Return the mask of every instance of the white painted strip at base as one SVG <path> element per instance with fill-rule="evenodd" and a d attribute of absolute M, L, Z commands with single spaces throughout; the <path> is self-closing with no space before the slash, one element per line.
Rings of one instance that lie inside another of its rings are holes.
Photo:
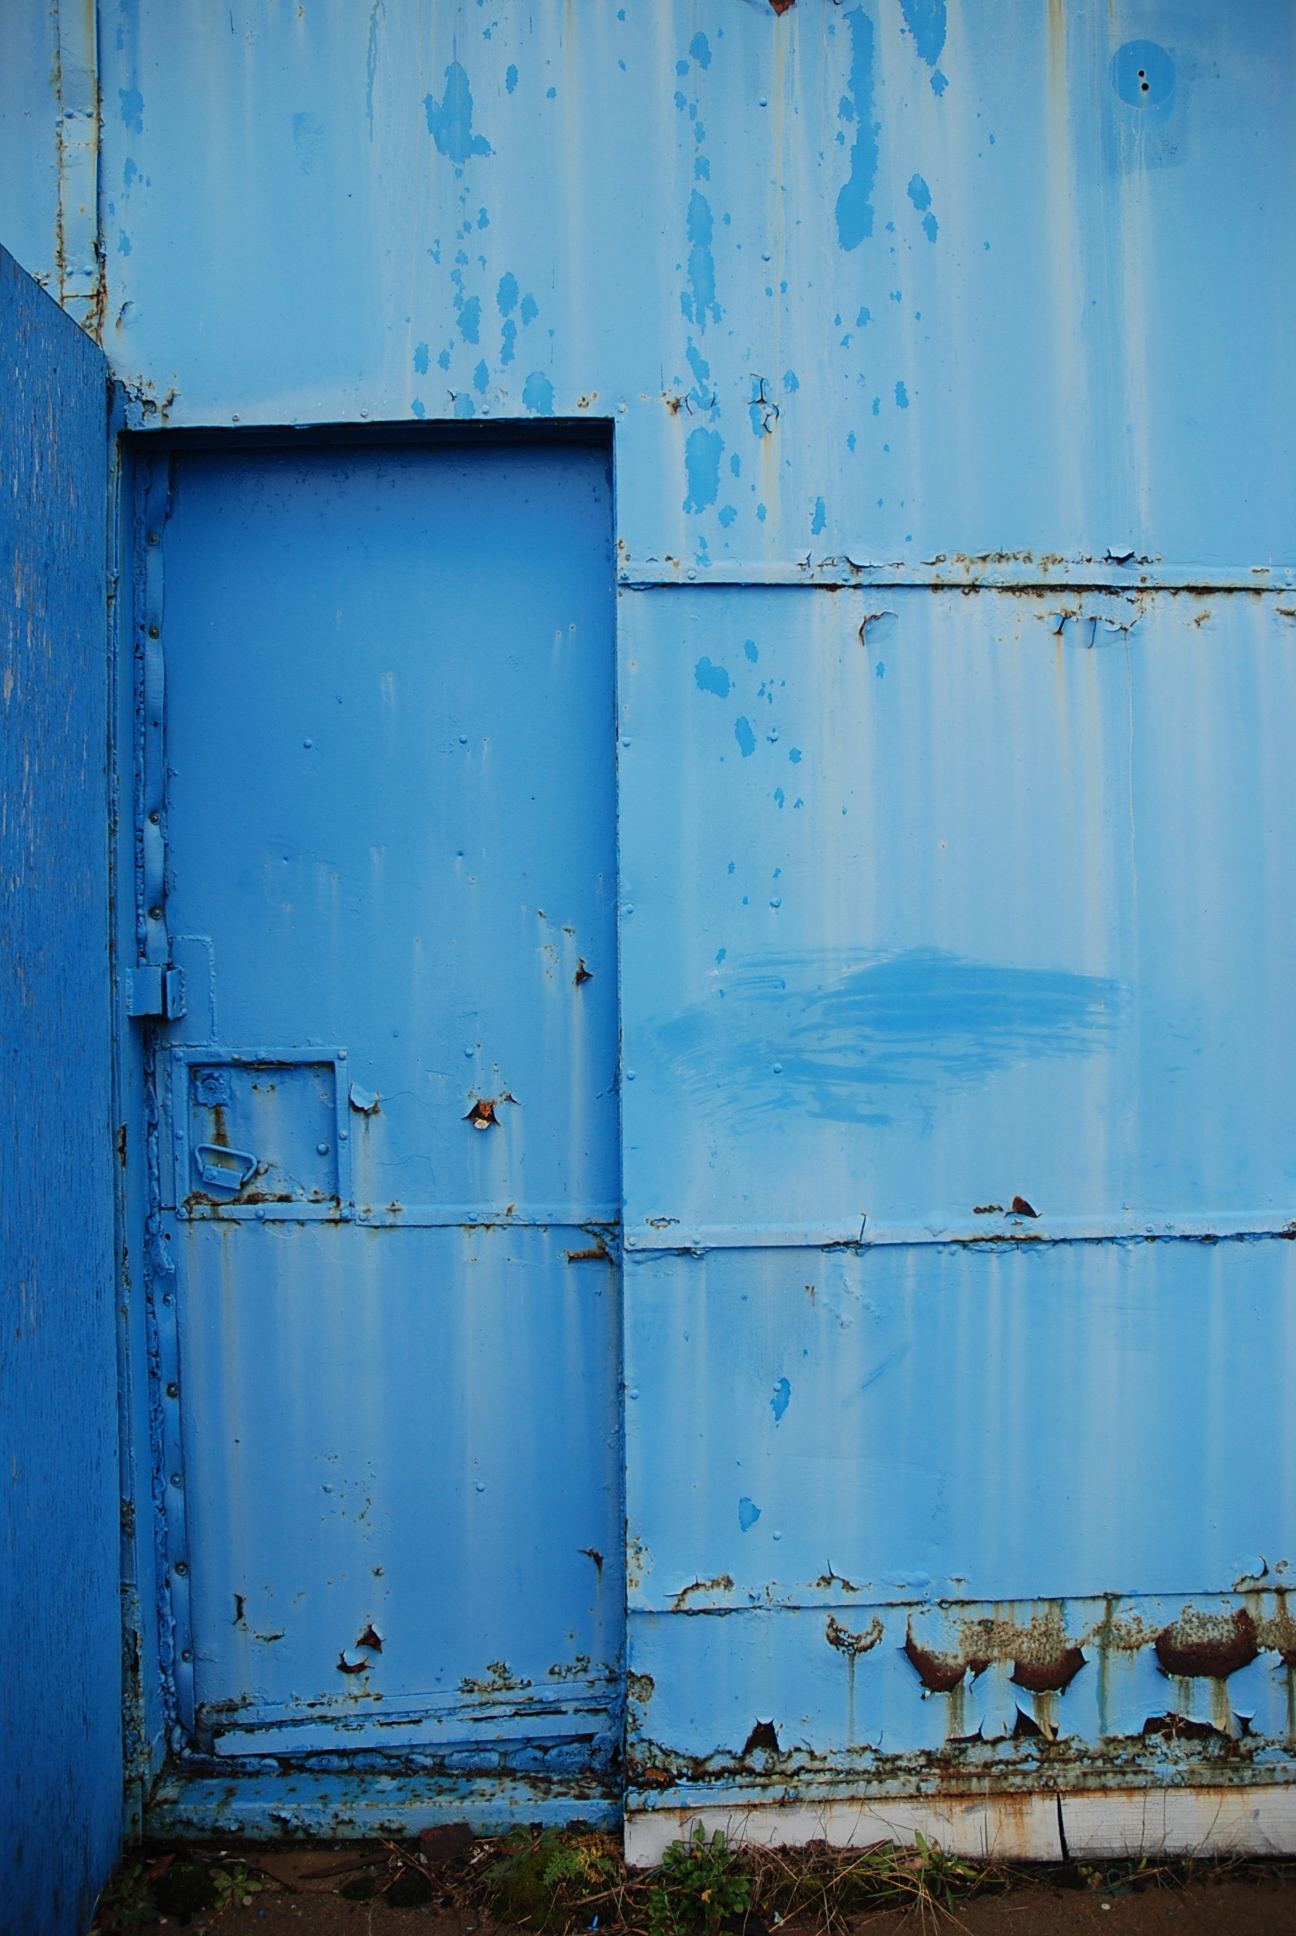
<path fill-rule="evenodd" d="M 1057 1862 L 1063 1859 L 1063 1839 L 1070 1859 L 1111 1859 L 1142 1856 L 1268 1856 L 1296 1854 L 1296 1788 L 1275 1785 L 1262 1787 L 1133 1789 L 1063 1795 L 1047 1794 L 1003 1794 L 973 1798 L 903 1798 L 727 1808 L 723 1806 L 626 1812 L 624 1834 L 626 1862 L 640 1868 L 656 1865 L 670 1842 L 686 1837 L 699 1822 L 708 1836 L 719 1828 L 731 1843 L 796 1847 L 818 1839 L 836 1847 L 864 1847 L 886 1838 L 912 1845 L 918 1832 L 947 1853 L 978 1859 Z"/>

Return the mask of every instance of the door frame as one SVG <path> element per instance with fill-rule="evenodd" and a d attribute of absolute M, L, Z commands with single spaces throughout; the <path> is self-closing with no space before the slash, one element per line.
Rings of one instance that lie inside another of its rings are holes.
<path fill-rule="evenodd" d="M 187 1745 L 192 1714 L 187 1554 L 174 1275 L 158 1229 L 150 1226 L 150 1168 L 162 1160 L 154 1070 L 161 1049 L 149 1015 L 168 999 L 165 977 L 136 976 L 142 936 L 166 928 L 148 914 L 144 880 L 165 868 L 165 801 L 145 799 L 148 785 L 165 795 L 165 712 L 156 707 L 158 665 L 146 666 L 151 642 L 159 663 L 164 647 L 160 571 L 153 569 L 148 525 L 158 501 L 147 482 L 156 461 L 184 452 L 460 446 L 575 445 L 605 450 L 610 467 L 613 544 L 618 537 L 615 426 L 611 418 L 442 422 L 137 428 L 121 386 L 114 387 L 110 427 L 111 874 L 121 1487 L 121 1571 L 125 1835 L 129 1844 L 150 1832 L 150 1806 L 159 1778 Z M 465 1810 L 459 1789 L 430 1798 L 431 1782 L 405 1800 L 389 1791 L 362 1817 L 347 1787 L 380 1786 L 371 1772 L 311 1781 L 311 1756 L 302 1756 L 302 1770 L 260 1776 L 251 1808 L 239 1803 L 240 1833 L 279 1836 L 291 1824 L 304 1833 L 366 1834 L 380 1821 L 453 1819 Z M 228 1780 L 193 1779 L 192 1796 L 178 1816 L 169 1809 L 163 1826 L 169 1834 L 230 1832 Z M 536 1781 L 501 1776 L 503 1810 L 548 1819 Z M 613 735 L 617 727 L 620 608 L 614 620 Z M 624 1441 L 623 1367 L 616 1367 L 620 1441 Z M 621 1792 L 599 1818 L 620 1820 Z M 574 1812 L 600 1815 L 592 1797 Z M 622 1454 L 620 1516 L 624 1519 L 624 1458 Z M 162 816 L 150 840 L 148 813 Z"/>

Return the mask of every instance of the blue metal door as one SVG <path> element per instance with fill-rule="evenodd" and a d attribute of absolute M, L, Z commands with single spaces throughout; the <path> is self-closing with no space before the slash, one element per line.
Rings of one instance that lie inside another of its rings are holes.
<path fill-rule="evenodd" d="M 165 832 L 165 900 L 144 909 L 183 976 L 185 1015 L 156 1024 L 158 1270 L 174 1272 L 174 1339 L 160 1338 L 178 1740 L 196 1758 L 363 1753 L 491 1783 L 548 1778 L 551 1812 L 581 1808 L 617 1759 L 622 1633 L 618 1290 L 618 1143 L 613 572 L 608 454 L 586 445 L 440 445 L 178 450 L 153 462 L 141 497 L 145 566 L 161 561 L 141 621 L 164 645 L 166 704 L 145 715 L 165 744 L 143 758 L 165 774 L 165 804 L 142 830 Z"/>

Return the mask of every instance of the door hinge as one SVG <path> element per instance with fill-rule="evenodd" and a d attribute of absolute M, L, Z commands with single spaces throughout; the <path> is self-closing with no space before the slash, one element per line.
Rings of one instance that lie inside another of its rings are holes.
<path fill-rule="evenodd" d="M 132 972 L 128 1012 L 133 1019 L 156 1018 L 171 1021 L 181 1019 L 186 1012 L 182 970 L 174 967 L 152 964 L 140 964 Z"/>

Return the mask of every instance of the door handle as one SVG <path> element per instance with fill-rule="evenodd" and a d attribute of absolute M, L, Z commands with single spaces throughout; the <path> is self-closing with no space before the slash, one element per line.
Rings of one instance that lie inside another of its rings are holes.
<path fill-rule="evenodd" d="M 195 1165 L 201 1180 L 208 1187 L 237 1191 L 250 1179 L 257 1167 L 257 1159 L 255 1155 L 222 1145 L 201 1144 L 194 1147 L 193 1153 Z"/>

